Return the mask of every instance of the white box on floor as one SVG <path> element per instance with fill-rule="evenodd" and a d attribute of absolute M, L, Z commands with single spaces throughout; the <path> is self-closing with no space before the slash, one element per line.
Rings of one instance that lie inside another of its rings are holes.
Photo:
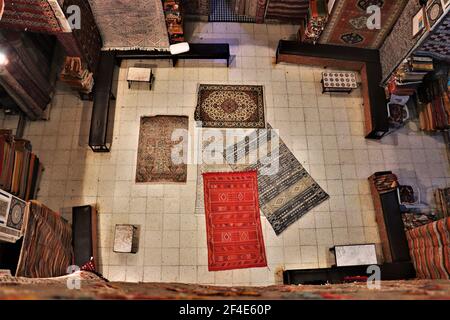
<path fill-rule="evenodd" d="M 137 227 L 133 225 L 116 225 L 115 228 L 114 244 L 113 251 L 117 253 L 137 253 Z"/>
<path fill-rule="evenodd" d="M 346 245 L 336 246 L 333 248 L 335 253 L 336 259 L 336 264 L 338 267 L 349 266 L 370 265 L 374 265 L 378 264 L 375 244 L 363 244 L 361 245 Z"/>

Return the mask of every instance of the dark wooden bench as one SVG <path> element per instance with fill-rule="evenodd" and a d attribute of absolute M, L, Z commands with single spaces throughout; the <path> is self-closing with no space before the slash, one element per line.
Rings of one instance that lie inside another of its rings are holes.
<path fill-rule="evenodd" d="M 114 53 L 109 51 L 104 51 L 101 55 L 99 64 L 95 79 L 93 99 L 93 106 L 89 139 L 89 145 L 94 152 L 109 152 L 111 147 L 115 108 L 115 103 L 111 103 L 111 100 L 115 100 L 112 90 L 114 72 L 116 64 L 116 58 Z"/>
<path fill-rule="evenodd" d="M 89 145 L 94 152 L 109 152 L 111 147 L 113 130 L 115 108 L 115 104 L 110 101 L 115 99 L 112 94 L 112 90 L 114 71 L 116 64 L 120 65 L 121 59 L 171 59 L 174 67 L 179 59 L 223 59 L 227 61 L 227 68 L 230 63 L 230 51 L 229 44 L 208 44 L 203 43 L 199 44 L 190 44 L 190 51 L 183 54 L 173 55 L 169 52 L 159 51 L 146 51 L 140 50 L 118 51 L 102 51 L 99 64 L 96 74 L 93 95 L 93 106 L 90 131 L 89 140 Z"/>
<path fill-rule="evenodd" d="M 176 66 L 177 61 L 181 59 L 208 59 L 227 60 L 227 67 L 229 67 L 230 61 L 230 49 L 228 43 L 216 44 L 197 43 L 195 44 L 189 44 L 190 48 L 189 52 L 173 55 L 169 52 L 161 51 L 147 51 L 141 50 L 119 51 L 115 51 L 116 59 L 168 59 L 172 60 L 173 66 Z"/>
<path fill-rule="evenodd" d="M 364 102 L 365 134 L 367 139 L 381 139 L 389 130 L 388 116 L 386 105 L 386 98 L 384 90 L 381 86 L 382 77 L 382 73 L 379 54 L 378 50 L 355 48 L 331 45 L 313 44 L 302 43 L 294 41 L 280 40 L 276 55 L 276 63 L 283 62 L 315 66 L 339 68 L 343 70 L 348 70 L 359 71 L 361 74 L 362 85 L 361 85 Z"/>
<path fill-rule="evenodd" d="M 287 270 L 283 272 L 283 281 L 285 285 L 313 285 L 340 284 L 349 282 L 348 278 L 354 278 L 358 277 L 362 278 L 367 277 L 373 274 L 372 272 L 368 273 L 368 266 L 351 266 L 347 267 L 336 267 L 316 269 L 309 269 Z M 378 265 L 380 270 L 381 281 L 403 280 L 416 278 L 416 272 L 412 262 L 397 262 L 393 263 L 386 263 Z"/>
<path fill-rule="evenodd" d="M 91 261 L 93 257 L 94 263 L 98 263 L 97 248 L 98 250 L 97 231 L 97 212 L 95 208 L 89 205 L 72 208 L 72 236 L 74 260 L 75 265 L 81 268 L 82 266 Z"/>
<path fill-rule="evenodd" d="M 382 193 L 378 192 L 374 182 L 377 177 L 387 174 L 392 174 L 392 171 L 376 172 L 369 179 L 369 184 L 374 204 L 375 214 L 377 224 L 381 242 L 385 262 L 405 262 L 411 260 L 408 242 L 402 218 L 402 214 L 398 198 L 397 188 L 391 191 L 386 191 Z"/>

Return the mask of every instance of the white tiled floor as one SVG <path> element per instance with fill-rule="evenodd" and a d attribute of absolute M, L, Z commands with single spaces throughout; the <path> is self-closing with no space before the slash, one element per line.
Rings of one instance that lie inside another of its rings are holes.
<path fill-rule="evenodd" d="M 119 75 L 113 151 L 107 154 L 95 154 L 86 147 L 92 103 L 83 102 L 61 84 L 53 101 L 50 121 L 28 123 L 25 136 L 32 140 L 34 149 L 41 158 L 46 167 L 38 199 L 55 210 L 67 211 L 71 206 L 97 203 L 99 207 L 101 270 L 109 280 L 140 281 L 174 281 L 211 284 L 256 285 L 272 284 L 279 280 L 279 271 L 283 268 L 313 268 L 330 266 L 333 262 L 327 250 L 335 244 L 364 243 L 380 243 L 367 178 L 375 171 L 389 169 L 398 174 L 402 183 L 414 183 L 421 187 L 424 200 L 432 203 L 432 187 L 446 186 L 450 178 L 444 143 L 441 135 L 429 136 L 417 131 L 414 123 L 380 142 L 364 140 L 362 99 L 358 90 L 350 95 L 322 95 L 320 87 L 321 69 L 287 64 L 273 65 L 275 49 L 280 36 L 289 36 L 297 32 L 294 26 L 206 23 L 188 25 L 194 41 L 219 42 L 225 41 L 232 44 L 232 53 L 236 56 L 231 68 L 227 69 L 222 62 L 180 61 L 178 68 L 171 68 L 167 61 L 144 61 L 156 67 L 156 81 L 154 90 L 128 89 L 125 79 L 127 66 L 138 62 L 126 61 L 122 64 Z M 189 115 L 192 129 L 197 85 L 201 83 L 231 83 L 264 84 L 268 121 L 280 131 L 281 136 L 294 153 L 319 183 L 331 196 L 330 200 L 306 215 L 280 236 L 276 236 L 266 220 L 262 218 L 269 268 L 208 273 L 205 222 L 203 216 L 194 214 L 196 182 L 196 166 L 189 165 L 188 182 L 184 185 L 135 185 L 134 178 L 140 116 L 162 114 Z M 116 254 L 112 252 L 113 227 L 118 223 L 132 223 L 140 226 L 140 246 L 137 255 Z"/>

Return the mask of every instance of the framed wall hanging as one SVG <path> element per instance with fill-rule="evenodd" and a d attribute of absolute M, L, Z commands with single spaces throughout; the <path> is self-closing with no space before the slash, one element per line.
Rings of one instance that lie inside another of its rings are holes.
<path fill-rule="evenodd" d="M 432 0 L 428 5 L 426 9 L 427 17 L 429 25 L 429 28 L 432 29 L 433 27 L 442 15 L 443 13 L 443 8 L 441 0 Z"/>
<path fill-rule="evenodd" d="M 425 21 L 426 17 L 425 16 L 424 10 L 422 7 L 413 18 L 412 23 L 412 29 L 413 37 L 415 37 L 419 35 L 420 34 L 422 34 L 425 29 L 426 25 Z"/>

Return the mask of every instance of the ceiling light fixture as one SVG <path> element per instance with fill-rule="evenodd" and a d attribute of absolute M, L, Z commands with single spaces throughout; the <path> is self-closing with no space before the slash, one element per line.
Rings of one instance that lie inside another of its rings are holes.
<path fill-rule="evenodd" d="M 0 66 L 6 66 L 8 63 L 9 62 L 7 57 L 6 54 L 5 54 L 2 52 L 0 52 Z"/>

